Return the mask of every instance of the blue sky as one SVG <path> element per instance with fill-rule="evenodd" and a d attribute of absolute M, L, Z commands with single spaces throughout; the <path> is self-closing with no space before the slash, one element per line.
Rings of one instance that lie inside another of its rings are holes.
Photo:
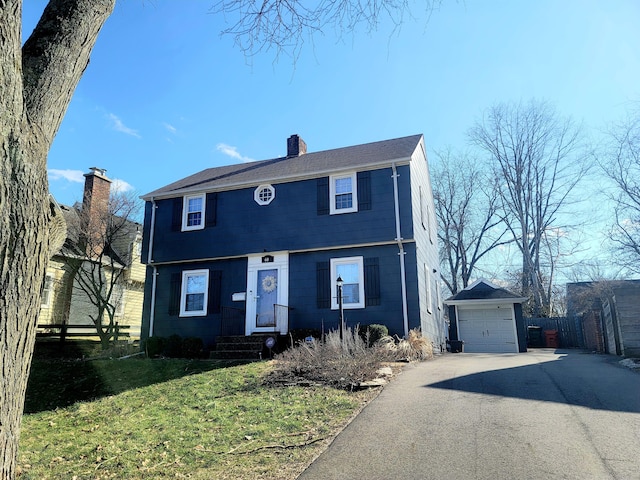
<path fill-rule="evenodd" d="M 466 149 L 465 131 L 494 102 L 545 99 L 555 104 L 559 112 L 584 122 L 595 141 L 607 123 L 621 118 L 631 103 L 640 99 L 640 3 L 636 0 L 473 0 L 447 1 L 426 20 L 419 5 L 414 8 L 416 19 L 407 20 L 396 34 L 385 22 L 371 35 L 363 29 L 339 38 L 332 30 L 306 43 L 297 62 L 269 51 L 247 60 L 230 38 L 218 35 L 227 25 L 223 16 L 209 13 L 214 1 L 120 0 L 99 37 L 89 67 L 80 83 L 49 154 L 50 190 L 60 202 L 69 204 L 81 198 L 83 175 L 91 165 L 107 169 L 107 175 L 144 194 L 204 168 L 280 156 L 286 153 L 286 137 L 297 132 L 306 142 L 310 152 L 420 133 L 424 133 L 428 155 L 448 147 Z M 44 2 L 30 1 L 24 4 L 24 36 L 28 36 L 43 8 Z"/>

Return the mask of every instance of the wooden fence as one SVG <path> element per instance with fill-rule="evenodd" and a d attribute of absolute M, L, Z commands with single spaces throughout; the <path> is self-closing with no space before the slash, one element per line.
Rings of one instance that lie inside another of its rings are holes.
<path fill-rule="evenodd" d="M 546 330 L 558 330 L 559 346 L 562 348 L 583 348 L 582 340 L 582 336 L 574 319 L 565 317 L 552 317 L 548 318 L 538 317 L 529 317 L 525 319 L 527 326 L 536 326 L 541 327 L 543 332 Z"/>
<path fill-rule="evenodd" d="M 47 337 L 59 338 L 61 344 L 64 344 L 67 338 L 72 337 L 94 338 L 98 337 L 97 328 L 94 324 L 86 325 L 78 325 L 62 323 L 56 324 L 38 324 L 37 327 L 42 330 L 37 333 L 38 338 Z M 130 335 L 128 331 L 130 328 L 129 324 L 120 326 L 116 321 L 110 333 L 112 341 L 129 340 Z"/>

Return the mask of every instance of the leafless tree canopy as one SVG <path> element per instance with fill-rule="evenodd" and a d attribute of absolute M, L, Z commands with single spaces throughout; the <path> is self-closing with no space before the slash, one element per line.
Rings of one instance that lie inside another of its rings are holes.
<path fill-rule="evenodd" d="M 438 160 L 432 168 L 432 178 L 439 230 L 441 268 L 444 272 L 441 277 L 452 294 L 456 294 L 459 290 L 468 286 L 479 262 L 490 252 L 496 248 L 512 241 L 499 213 L 500 205 L 496 179 L 488 172 L 484 171 L 481 162 L 464 154 L 457 154 L 448 151 L 437 154 Z"/>
<path fill-rule="evenodd" d="M 142 234 L 140 225 L 133 220 L 138 217 L 141 206 L 139 201 L 134 194 L 119 193 L 111 196 L 105 209 L 92 209 L 90 215 L 88 209 L 80 209 L 67 221 L 69 232 L 68 241 L 60 254 L 74 278 L 74 288 L 80 290 L 83 296 L 94 308 L 88 315 L 96 327 L 96 331 L 101 340 L 103 348 L 107 348 L 113 335 L 116 311 L 121 301 L 121 293 L 124 288 L 125 270 L 130 268 L 134 257 L 132 246 L 138 235 Z"/>
<path fill-rule="evenodd" d="M 298 0 L 218 0 L 212 9 L 212 13 L 223 13 L 231 25 L 221 33 L 233 36 L 237 45 L 245 54 L 250 56 L 275 47 L 277 53 L 286 52 L 297 58 L 303 45 L 316 34 L 322 34 L 329 28 L 334 28 L 339 34 L 353 32 L 361 24 L 370 32 L 376 30 L 383 19 L 389 19 L 395 28 L 399 28 L 407 16 L 412 14 L 410 6 L 414 3 L 406 0 L 353 1 L 349 0 L 321 0 L 314 2 Z M 433 9 L 440 4 L 440 0 L 429 0 L 423 3 L 427 17 Z"/>
<path fill-rule="evenodd" d="M 522 256 L 522 269 L 521 282 L 523 295 L 530 296 L 532 315 L 537 316 L 549 315 L 550 309 L 551 289 L 555 273 L 554 255 L 549 255 L 546 272 L 543 263 L 545 251 L 552 252 L 554 247 L 549 243 L 570 226 L 562 216 L 571 213 L 574 189 L 584 177 L 589 169 L 589 157 L 581 136 L 581 129 L 569 119 L 562 119 L 548 103 L 533 100 L 525 104 L 498 104 L 488 110 L 483 118 L 468 132 L 471 142 L 487 153 L 493 166 L 495 175 L 499 180 L 501 206 L 503 217 Z"/>
<path fill-rule="evenodd" d="M 635 273 L 640 273 L 640 108 L 629 115 L 626 120 L 611 127 L 608 133 L 609 140 L 600 159 L 600 165 L 605 174 L 611 179 L 614 185 L 614 189 L 611 196 L 615 203 L 614 220 L 610 236 L 614 246 L 616 262 L 625 270 Z"/>

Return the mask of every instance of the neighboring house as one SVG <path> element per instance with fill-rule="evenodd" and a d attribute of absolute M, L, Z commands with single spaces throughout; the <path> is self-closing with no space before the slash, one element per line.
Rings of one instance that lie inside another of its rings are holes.
<path fill-rule="evenodd" d="M 447 305 L 450 324 L 449 336 L 452 346 L 459 342 L 464 342 L 463 351 L 473 353 L 515 353 L 527 351 L 527 328 L 522 313 L 522 303 L 528 299 L 521 297 L 486 280 L 480 279 L 455 295 L 443 301 Z"/>
<path fill-rule="evenodd" d="M 567 284 L 567 317 L 581 326 L 585 348 L 599 352 L 630 357 L 640 357 L 640 280 L 622 280 L 618 281 L 580 282 Z"/>
<path fill-rule="evenodd" d="M 294 329 L 334 330 L 338 324 L 337 279 L 342 279 L 344 317 L 347 325 L 386 324 L 391 334 L 405 335 L 409 329 L 421 328 L 437 348 L 445 346 L 446 330 L 440 302 L 436 219 L 423 136 L 419 135 L 312 153 L 301 138 L 294 134 L 287 141 L 287 157 L 207 169 L 145 195 L 143 262 L 148 264 L 142 336 L 193 336 L 202 338 L 206 346 L 211 347 L 219 335 L 248 335 L 267 332 L 285 334 Z"/>
<path fill-rule="evenodd" d="M 92 323 L 89 315 L 95 314 L 96 309 L 80 286 L 69 264 L 68 259 L 82 259 L 86 264 L 90 263 L 82 245 L 79 226 L 84 217 L 91 218 L 92 212 L 105 209 L 109 198 L 111 180 L 106 177 L 102 169 L 92 168 L 90 173 L 85 174 L 85 184 L 83 202 L 72 207 L 60 205 L 67 227 L 67 238 L 60 252 L 50 259 L 43 287 L 41 310 L 39 320 L 40 325 L 49 324 L 88 325 Z M 116 306 L 115 319 L 120 325 L 130 325 L 129 332 L 132 338 L 139 338 L 142 313 L 145 272 L 145 267 L 140 261 L 142 242 L 142 224 L 127 220 L 122 223 L 122 232 L 113 238 L 113 242 L 101 256 L 107 275 L 112 275 L 114 270 L 121 270 L 123 274 L 120 280 L 114 287 L 114 292 L 110 301 Z M 109 279 L 105 278 L 105 284 L 109 284 Z M 83 216 L 82 211 L 91 213 Z"/>

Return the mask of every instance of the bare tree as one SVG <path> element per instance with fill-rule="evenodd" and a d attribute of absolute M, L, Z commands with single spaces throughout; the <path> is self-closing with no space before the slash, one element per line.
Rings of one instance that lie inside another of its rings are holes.
<path fill-rule="evenodd" d="M 115 333 L 115 318 L 117 310 L 121 307 L 122 293 L 125 289 L 126 271 L 131 268 L 134 257 L 134 247 L 142 234 L 140 224 L 134 220 L 139 216 L 141 207 L 140 202 L 134 194 L 117 193 L 111 195 L 105 208 L 82 208 L 74 211 L 67 221 L 69 228 L 68 242 L 61 251 L 60 255 L 70 271 L 73 279 L 74 290 L 93 307 L 88 311 L 88 316 L 94 324 L 103 349 L 107 349 Z"/>
<path fill-rule="evenodd" d="M 325 32 L 329 28 L 334 28 L 339 35 L 343 32 L 353 32 L 358 25 L 364 24 L 368 32 L 376 30 L 383 19 L 388 19 L 394 26 L 394 30 L 399 29 L 406 17 L 411 16 L 411 3 L 407 0 L 356 1 L 350 0 L 322 0 L 315 2 L 307 2 L 300 0 L 217 0 L 212 9 L 213 13 L 221 13 L 230 18 L 231 26 L 221 33 L 233 36 L 236 44 L 246 55 L 250 56 L 274 48 L 277 55 L 286 52 L 297 58 L 305 42 L 312 39 L 314 34 Z M 422 3 L 427 17 L 440 5 L 442 0 L 428 0 Z"/>
<path fill-rule="evenodd" d="M 452 294 L 456 294 L 459 290 L 468 286 L 476 268 L 481 260 L 494 249 L 513 241 L 508 235 L 508 231 L 499 214 L 500 204 L 496 179 L 489 172 L 485 172 L 479 162 L 465 154 L 455 154 L 450 151 L 437 153 L 438 159 L 437 164 L 432 164 L 432 179 L 439 227 L 440 255 L 442 268 L 444 272 L 441 276 L 443 281 Z"/>
<path fill-rule="evenodd" d="M 560 117 L 548 103 L 532 100 L 525 104 L 498 104 L 489 109 L 484 116 L 468 133 L 471 142 L 489 154 L 496 177 L 500 179 L 499 190 L 503 218 L 522 256 L 521 286 L 523 295 L 530 297 L 531 315 L 536 316 L 550 315 L 551 305 L 551 285 L 553 278 L 543 267 L 543 252 L 548 233 L 558 229 L 568 231 L 574 225 L 562 215 L 569 213 L 573 201 L 571 194 L 589 170 L 589 158 L 582 142 L 581 131 L 571 120 Z"/>
<path fill-rule="evenodd" d="M 60 211 L 49 199 L 47 176 L 47 155 L 78 83 L 88 65 L 91 52 L 102 27 L 114 8 L 115 0 L 49 0 L 40 20 L 26 42 L 22 45 L 22 0 L 0 0 L 0 314 L 0 479 L 14 479 L 23 405 L 33 351 L 42 290 L 48 260 L 64 240 L 65 230 Z M 264 38 L 264 46 L 272 42 L 280 48 L 290 47 L 293 51 L 304 39 L 303 33 L 326 26 L 328 21 L 320 20 L 315 24 L 301 25 L 294 17 L 262 15 L 271 5 L 286 4 L 280 0 L 260 2 L 230 0 L 221 2 L 218 11 L 245 18 L 274 19 L 256 22 L 257 29 L 238 30 L 237 34 Z M 368 17 L 348 14 L 370 4 L 375 7 L 363 9 L 376 14 L 392 10 L 395 4 L 404 12 L 405 0 L 389 0 L 382 3 L 346 1 L 335 18 L 346 20 L 337 24 L 351 28 Z M 334 1 L 321 1 L 318 12 L 330 18 Z M 291 12 L 305 11 L 301 1 L 293 1 Z M 375 15 L 368 23 L 373 26 L 377 24 Z"/>
<path fill-rule="evenodd" d="M 50 207 L 47 177 L 47 154 L 60 125 L 76 86 L 89 62 L 89 56 L 102 25 L 111 13 L 115 0 L 52 0 L 44 11 L 42 17 L 27 41 L 22 46 L 22 2 L 18 0 L 0 0 L 0 155 L 0 479 L 14 479 L 21 420 L 33 349 L 47 262 L 64 231 L 58 222 L 51 221 L 60 214 Z"/>
<path fill-rule="evenodd" d="M 630 272 L 640 273 L 640 109 L 628 115 L 625 120 L 614 125 L 609 129 L 608 140 L 599 161 L 600 165 L 606 176 L 612 180 L 614 188 L 611 198 L 614 202 L 614 220 L 610 234 L 610 238 L 614 246 L 615 260 L 619 266 Z"/>

